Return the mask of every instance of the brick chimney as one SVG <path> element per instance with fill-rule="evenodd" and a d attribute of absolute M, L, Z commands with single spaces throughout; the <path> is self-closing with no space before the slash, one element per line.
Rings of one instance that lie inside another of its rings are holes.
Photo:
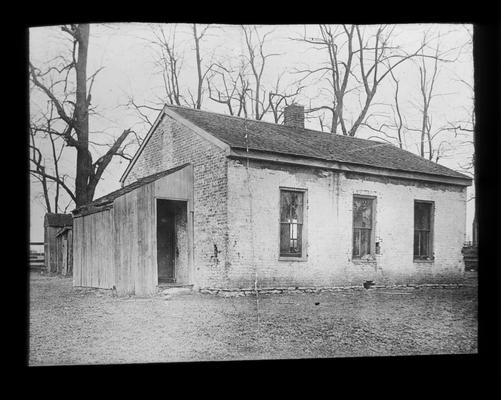
<path fill-rule="evenodd" d="M 296 104 L 292 104 L 285 107 L 284 112 L 284 125 L 294 127 L 300 128 L 304 128 L 304 106 Z"/>

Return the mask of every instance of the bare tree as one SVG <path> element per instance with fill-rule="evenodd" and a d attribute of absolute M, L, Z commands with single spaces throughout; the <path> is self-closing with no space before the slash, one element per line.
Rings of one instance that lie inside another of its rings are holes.
<path fill-rule="evenodd" d="M 263 83 L 266 73 L 266 63 L 269 58 L 278 54 L 266 53 L 265 48 L 269 35 L 274 31 L 269 31 L 261 35 L 256 26 L 241 26 L 245 44 L 240 62 L 236 66 L 227 58 L 213 64 L 211 72 L 208 76 L 207 83 L 210 99 L 218 103 L 225 105 L 231 115 L 243 116 L 247 118 L 250 114 L 255 120 L 261 120 L 267 113 L 271 113 L 275 123 L 279 123 L 283 115 L 283 108 L 297 97 L 303 86 L 296 86 L 287 91 L 282 88 L 281 81 L 285 72 L 280 72 L 277 76 L 274 85 L 268 87 Z"/>
<path fill-rule="evenodd" d="M 393 104 L 384 104 L 391 108 L 392 112 L 391 122 L 387 122 L 379 123 L 379 125 L 374 125 L 371 120 L 372 114 L 368 115 L 365 121 L 360 124 L 367 127 L 376 133 L 377 135 L 368 137 L 368 139 L 376 139 L 385 141 L 391 144 L 397 143 L 398 147 L 402 149 L 406 149 L 404 134 L 405 136 L 406 127 L 404 123 L 404 117 L 401 109 L 399 95 L 399 81 L 394 74 L 392 70 L 390 74 L 394 83 L 394 87 Z"/>
<path fill-rule="evenodd" d="M 331 133 L 338 133 L 338 126 L 344 135 L 355 136 L 360 125 L 365 122 L 371 105 L 380 85 L 392 71 L 409 59 L 420 55 L 424 44 L 409 54 L 399 47 L 390 44 L 394 28 L 387 25 L 378 26 L 375 33 L 366 37 L 358 25 L 345 25 L 339 26 L 319 25 L 320 34 L 316 37 L 307 37 L 306 31 L 302 37 L 293 39 L 313 45 L 314 49 L 327 52 L 327 61 L 317 68 L 297 69 L 296 73 L 301 74 L 300 83 L 308 78 L 325 78 L 328 83 L 329 103 L 309 108 L 308 113 L 325 110 L 329 111 L 331 118 Z M 347 95 L 353 92 L 361 92 L 363 99 L 362 104 L 350 127 L 344 113 Z"/>
<path fill-rule="evenodd" d="M 87 71 L 87 60 L 90 28 L 88 24 L 73 24 L 60 27 L 71 39 L 72 47 L 70 59 L 59 56 L 56 64 L 43 71 L 35 66 L 30 61 L 29 68 L 30 80 L 33 85 L 44 94 L 53 105 L 58 115 L 58 128 L 51 129 L 50 134 L 63 139 L 66 146 L 76 149 L 76 172 L 73 192 L 60 177 L 51 175 L 41 168 L 30 169 L 30 173 L 40 176 L 44 179 L 56 182 L 67 191 L 77 207 L 92 201 L 96 187 L 101 179 L 102 175 L 114 156 L 127 157 L 123 151 L 123 144 L 132 129 L 126 129 L 108 146 L 107 151 L 95 160 L 89 148 L 89 116 L 93 111 L 91 104 L 91 92 L 96 77 L 101 69 L 88 76 Z M 69 76 L 74 72 L 74 80 Z M 69 87 L 73 84 L 74 88 Z"/>
<path fill-rule="evenodd" d="M 281 72 L 276 79 L 274 87 L 268 91 L 268 106 L 272 114 L 275 123 L 279 123 L 283 118 L 284 111 L 285 107 L 294 102 L 304 87 L 300 85 L 293 87 L 291 91 L 287 93 L 284 89 L 281 88 L 281 79 L 285 72 Z"/>
<path fill-rule="evenodd" d="M 220 61 L 215 63 L 207 80 L 207 86 L 209 95 L 209 99 L 218 103 L 225 105 L 230 115 L 243 116 L 248 117 L 248 108 L 247 104 L 250 98 L 250 84 L 247 75 L 248 64 L 243 61 L 236 67 L 229 62 Z"/>
<path fill-rule="evenodd" d="M 180 92 L 179 81 L 180 77 L 182 60 L 176 49 L 176 38 L 177 26 L 174 25 L 170 34 L 166 34 L 164 27 L 160 26 L 152 30 L 156 40 L 150 42 L 159 49 L 159 55 L 155 61 L 156 65 L 160 68 L 162 76 L 165 94 L 170 104 L 177 105 L 181 105 L 184 99 Z"/>
<path fill-rule="evenodd" d="M 60 162 L 65 146 L 55 141 L 58 139 L 57 131 L 54 130 L 54 126 L 57 122 L 54 113 L 54 105 L 50 100 L 47 104 L 48 110 L 42 114 L 40 119 L 31 123 L 29 128 L 30 136 L 30 175 L 34 177 L 41 184 L 45 207 L 46 211 L 58 213 L 61 209 L 60 204 L 60 189 L 66 190 L 71 200 L 74 200 L 73 192 L 67 186 L 65 180 L 65 175 L 60 173 Z M 41 146 L 37 138 L 48 139 L 50 146 L 50 154 L 45 157 L 40 150 Z M 50 183 L 54 183 L 55 189 L 53 195 L 53 208 L 51 204 L 51 194 L 49 189 Z M 47 165 L 49 159 L 53 167 L 49 169 Z"/>
<path fill-rule="evenodd" d="M 256 26 L 246 26 L 242 25 L 242 31 L 244 35 L 246 48 L 246 57 L 251 70 L 251 74 L 254 85 L 254 89 L 251 93 L 251 99 L 254 119 L 261 120 L 271 106 L 270 101 L 265 105 L 267 97 L 262 81 L 267 59 L 278 54 L 270 53 L 266 54 L 264 48 L 267 38 L 273 31 L 268 31 L 261 37 Z"/>
<path fill-rule="evenodd" d="M 210 25 L 205 26 L 199 34 L 197 31 L 197 24 L 193 24 L 192 27 L 195 46 L 195 52 L 197 71 L 197 94 L 196 101 L 193 101 L 194 108 L 200 109 L 202 105 L 202 100 L 204 81 L 207 74 L 213 65 L 209 65 L 204 72 L 202 71 L 203 67 L 203 60 L 201 56 L 200 46 L 200 42 L 203 38 L 207 31 Z"/>
<path fill-rule="evenodd" d="M 194 46 L 194 66 L 196 70 L 197 81 L 196 83 L 195 94 L 192 93 L 183 74 L 183 62 L 185 61 L 184 52 L 178 53 L 178 28 L 175 23 L 168 31 L 164 25 L 156 25 L 152 27 L 152 32 L 154 36 L 153 40 L 146 39 L 158 52 L 155 60 L 155 64 L 161 72 L 165 95 L 169 103 L 174 105 L 191 107 L 199 110 L 202 106 L 204 95 L 204 84 L 207 75 L 211 70 L 212 66 L 211 62 L 205 63 L 203 58 L 201 44 L 203 39 L 206 35 L 211 25 L 206 25 L 199 30 L 198 24 L 191 24 L 191 34 Z M 165 104 L 165 98 L 159 98 L 156 105 Z"/>
<path fill-rule="evenodd" d="M 416 128 L 406 127 L 410 131 L 414 131 L 418 133 L 420 137 L 418 148 L 419 155 L 437 163 L 442 158 L 447 156 L 447 153 L 453 149 L 454 145 L 451 140 L 453 139 L 450 135 L 444 136 L 451 129 L 449 125 L 436 127 L 433 123 L 433 116 L 432 103 L 433 99 L 444 94 L 436 92 L 436 84 L 440 71 L 439 62 L 451 61 L 443 58 L 443 52 L 440 51 L 440 38 L 438 38 L 433 54 L 427 56 L 424 52 L 424 48 L 426 41 L 426 34 L 422 41 L 423 47 L 421 51 L 421 56 L 418 61 L 419 74 L 420 120 L 420 127 Z"/>

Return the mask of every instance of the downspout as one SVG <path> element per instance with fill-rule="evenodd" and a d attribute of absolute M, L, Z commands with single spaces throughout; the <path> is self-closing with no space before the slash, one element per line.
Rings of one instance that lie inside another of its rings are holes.
<path fill-rule="evenodd" d="M 255 263 L 254 235 L 253 221 L 252 193 L 250 183 L 250 173 L 249 168 L 250 162 L 249 155 L 249 151 L 248 132 L 246 124 L 246 120 L 244 120 L 244 134 L 246 149 L 246 165 L 247 183 L 247 187 L 249 195 L 249 207 L 250 227 L 250 231 L 251 239 L 250 237 L 251 253 L 251 263 L 254 267 L 255 278 L 254 283 L 254 289 L 256 296 L 256 307 L 257 323 L 258 335 L 259 333 L 259 307 L 258 284 L 258 274 L 257 263 Z"/>

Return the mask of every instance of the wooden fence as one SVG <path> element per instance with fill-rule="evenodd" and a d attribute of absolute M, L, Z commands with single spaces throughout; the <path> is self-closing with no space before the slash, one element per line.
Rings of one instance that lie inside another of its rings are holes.
<path fill-rule="evenodd" d="M 44 242 L 30 242 L 29 259 L 29 263 L 30 271 L 40 271 L 45 269 L 45 260 L 43 248 L 44 244 Z M 41 251 L 37 251 L 32 249 L 32 246 L 41 246 L 42 250 Z"/>

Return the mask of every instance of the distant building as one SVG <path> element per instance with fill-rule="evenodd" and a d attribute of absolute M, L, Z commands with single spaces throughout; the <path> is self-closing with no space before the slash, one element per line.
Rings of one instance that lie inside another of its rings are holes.
<path fill-rule="evenodd" d="M 74 286 L 116 287 L 119 293 L 151 294 L 163 282 L 192 285 L 196 288 L 243 288 L 326 287 L 361 284 L 369 280 L 382 284 L 457 282 L 462 279 L 464 267 L 461 251 L 466 227 L 466 187 L 472 184 L 469 177 L 388 144 L 304 129 L 304 108 L 294 105 L 286 108 L 284 125 L 246 119 L 175 106 L 165 106 L 122 177 L 122 188 L 74 211 Z"/>
<path fill-rule="evenodd" d="M 45 265 L 47 272 L 54 273 L 58 272 L 58 250 L 56 238 L 58 232 L 63 228 L 67 227 L 71 229 L 73 223 L 71 214 L 66 214 L 46 213 L 44 219 L 44 245 Z"/>

